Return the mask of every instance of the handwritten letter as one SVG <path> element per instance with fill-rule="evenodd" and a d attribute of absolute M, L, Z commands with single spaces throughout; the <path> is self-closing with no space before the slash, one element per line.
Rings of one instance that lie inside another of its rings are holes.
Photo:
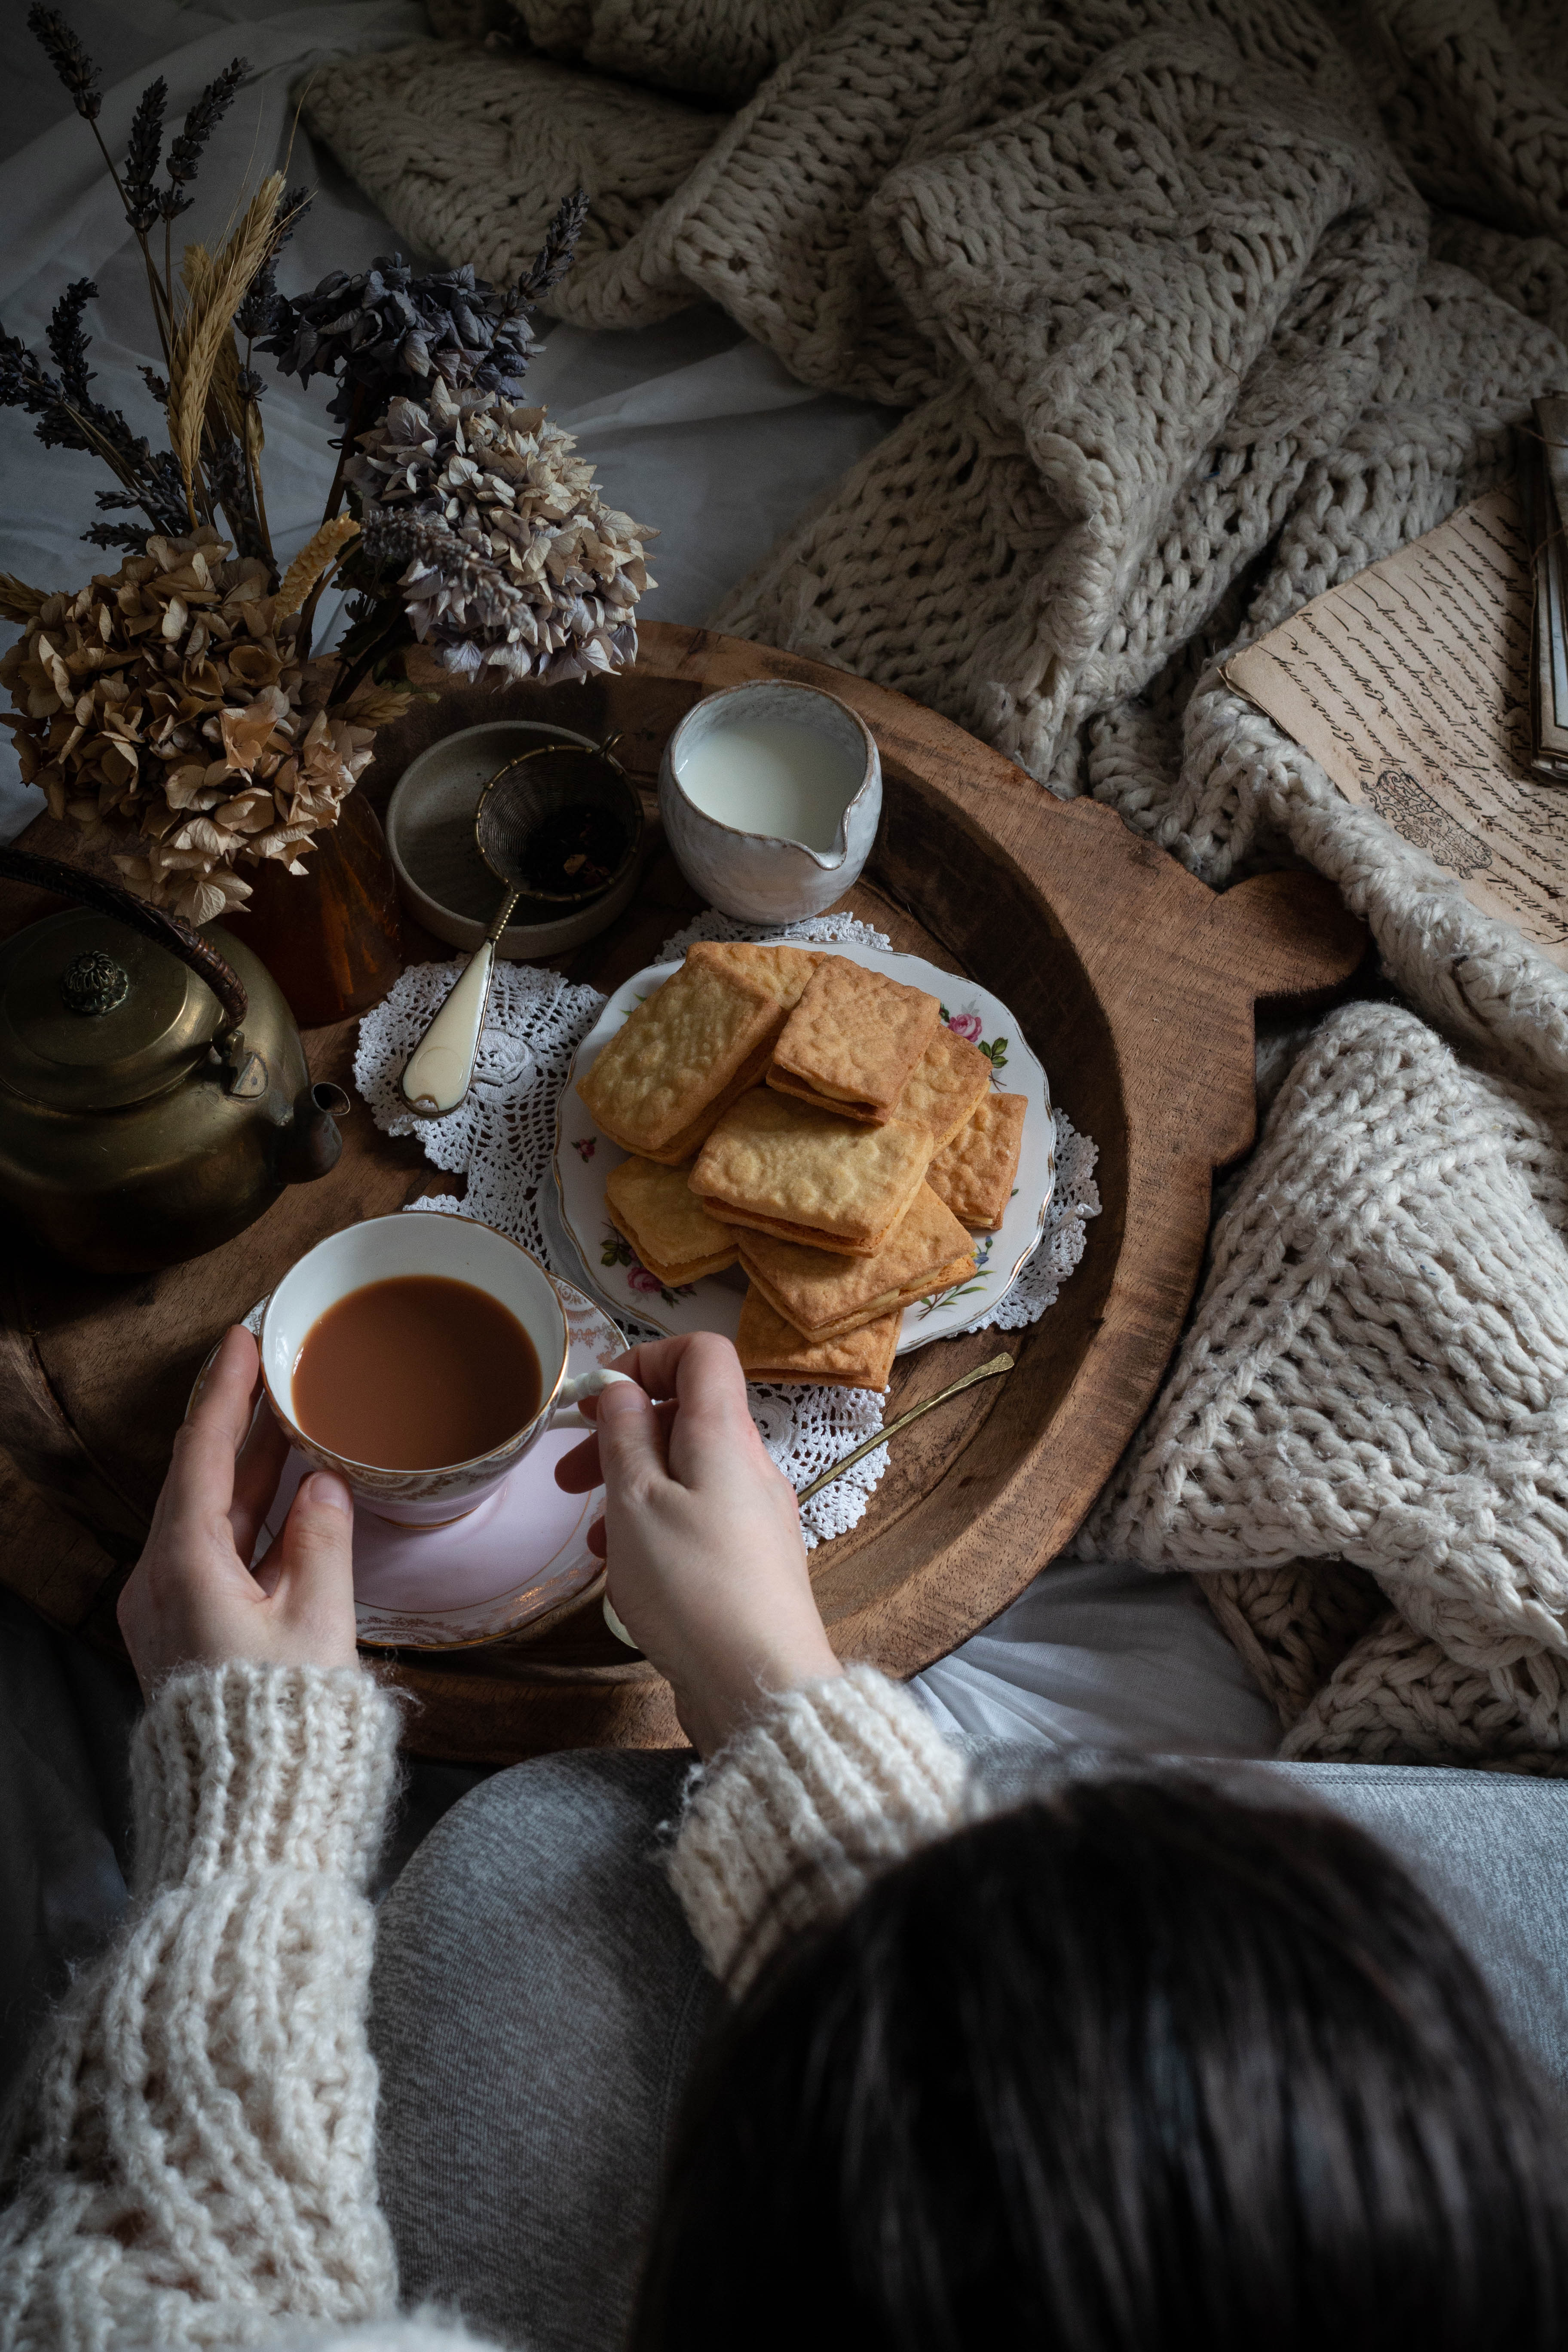
<path fill-rule="evenodd" d="M 1426 852 L 1482 911 L 1510 920 L 1559 966 L 1568 969 L 1568 793 L 1529 772 L 1531 572 L 1517 497 L 1507 488 L 1471 504 L 1419 541 L 1322 595 L 1226 665 L 1226 677 L 1317 760 L 1347 799 L 1372 806 L 1405 839 Z"/>

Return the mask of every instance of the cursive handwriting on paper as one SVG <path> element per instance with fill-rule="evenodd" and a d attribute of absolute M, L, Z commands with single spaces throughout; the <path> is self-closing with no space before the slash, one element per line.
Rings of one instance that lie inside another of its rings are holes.
<path fill-rule="evenodd" d="M 1264 710 L 1318 761 L 1348 801 L 1368 805 L 1459 884 L 1479 909 L 1510 921 L 1556 963 L 1568 970 L 1568 791 L 1529 772 L 1531 571 L 1518 498 L 1508 487 L 1467 506 L 1432 532 L 1309 603 L 1279 628 L 1224 665 L 1226 679 Z"/>

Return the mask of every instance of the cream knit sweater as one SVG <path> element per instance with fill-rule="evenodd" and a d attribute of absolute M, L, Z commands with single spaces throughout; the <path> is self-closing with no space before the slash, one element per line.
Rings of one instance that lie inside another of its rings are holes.
<path fill-rule="evenodd" d="M 6 2352 L 267 2346 L 269 2352 L 453 2352 L 478 2340 L 430 2315 L 398 2318 L 395 2259 L 375 2187 L 375 2073 L 365 2033 L 374 1916 L 365 1891 L 394 1790 L 397 1708 L 367 1674 L 233 1664 L 176 1677 L 149 1709 L 134 1746 L 137 1864 L 130 1919 L 115 1948 L 72 1989 L 41 2054 L 7 2210 L 0 2220 L 0 2347 Z M 965 1769 L 912 1698 L 870 1668 L 779 1697 L 693 1784 L 670 1869 L 694 1933 L 715 1969 L 741 1982 L 784 1930 L 847 1907 L 873 1872 L 963 1818 Z"/>

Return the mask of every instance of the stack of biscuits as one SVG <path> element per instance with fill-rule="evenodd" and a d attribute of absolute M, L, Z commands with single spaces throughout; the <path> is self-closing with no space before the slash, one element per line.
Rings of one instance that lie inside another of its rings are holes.
<path fill-rule="evenodd" d="M 741 1264 L 749 1280 L 736 1345 L 750 1379 L 886 1389 L 905 1306 L 963 1281 L 974 1271 L 973 1234 L 998 1229 L 1013 1188 L 1023 1131 L 1025 1097 L 992 1092 L 990 1060 L 942 1024 L 938 999 L 841 957 L 786 945 L 693 944 L 679 971 L 635 1010 L 577 1087 L 599 1129 L 631 1156 L 606 1181 L 607 1213 L 646 1269 L 671 1287 Z"/>

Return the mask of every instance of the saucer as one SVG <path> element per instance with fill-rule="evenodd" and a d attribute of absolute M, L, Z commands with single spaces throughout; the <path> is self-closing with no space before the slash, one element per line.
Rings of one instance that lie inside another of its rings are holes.
<path fill-rule="evenodd" d="M 572 1599 L 587 1594 L 603 1574 L 603 1562 L 587 1548 L 586 1534 L 601 1506 L 602 1488 L 582 1496 L 564 1494 L 553 1482 L 554 1465 L 584 1440 L 582 1430 L 547 1431 L 497 1489 L 460 1519 L 437 1528 L 414 1528 L 380 1518 L 363 1501 L 355 1506 L 353 1559 L 357 1639 L 366 1645 L 426 1650 L 468 1646 L 499 1639 Z M 552 1276 L 565 1312 L 568 1332 L 567 1372 L 574 1377 L 612 1360 L 626 1344 L 615 1324 L 584 1292 Z M 251 1564 L 258 1562 L 280 1530 L 298 1486 L 311 1465 L 291 1447 Z M 247 1328 L 258 1329 L 265 1298 L 244 1318 Z"/>

